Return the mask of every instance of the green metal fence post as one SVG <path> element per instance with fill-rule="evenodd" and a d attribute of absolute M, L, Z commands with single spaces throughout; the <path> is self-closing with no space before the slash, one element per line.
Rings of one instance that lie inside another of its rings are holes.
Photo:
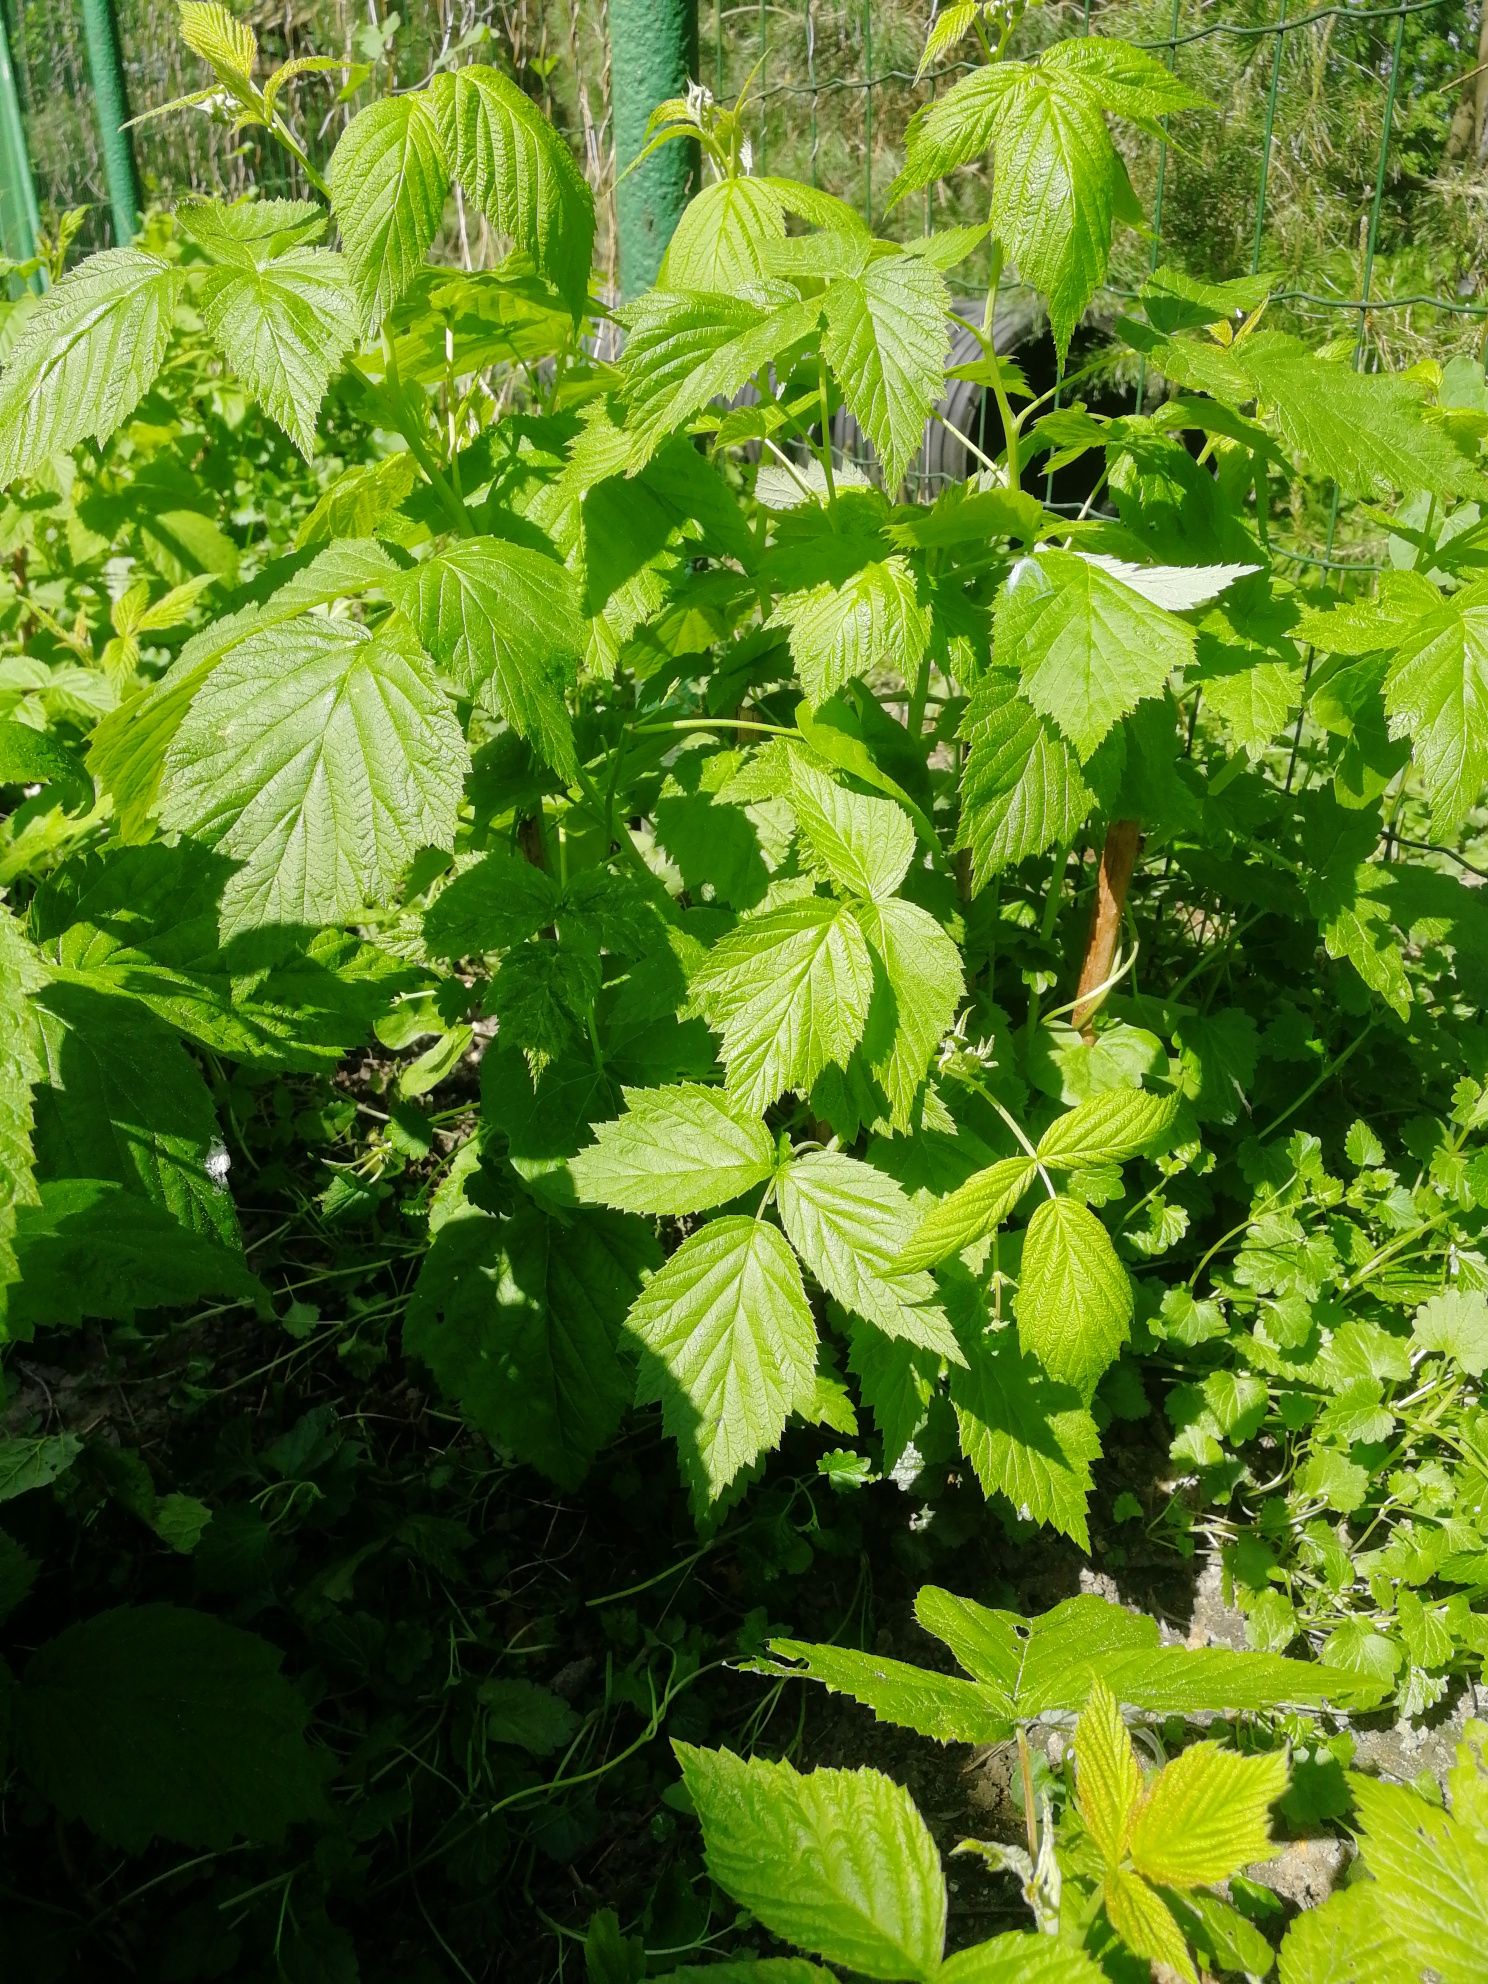
<path fill-rule="evenodd" d="M 696 0 L 609 0 L 611 82 L 617 171 L 622 175 L 644 148 L 647 120 L 661 101 L 684 95 L 698 65 Z M 666 247 L 696 182 L 697 152 L 694 144 L 673 141 L 660 149 L 640 168 L 621 178 L 615 191 L 621 296 L 630 297 L 654 284 Z"/>
<path fill-rule="evenodd" d="M 39 211 L 3 12 L 0 8 L 0 237 L 6 254 L 12 261 L 26 261 L 36 254 L 40 226 Z M 33 286 L 40 287 L 39 281 L 33 277 Z"/>
<path fill-rule="evenodd" d="M 129 116 L 113 0 L 81 0 L 87 54 L 101 153 L 107 184 L 115 245 L 125 245 L 133 239 L 139 226 L 140 202 L 131 138 L 125 127 Z"/>

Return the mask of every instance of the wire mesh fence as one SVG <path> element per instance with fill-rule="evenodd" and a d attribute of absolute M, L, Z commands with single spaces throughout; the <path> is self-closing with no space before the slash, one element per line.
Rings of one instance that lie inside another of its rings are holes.
<path fill-rule="evenodd" d="M 1147 47 L 1208 96 L 1214 108 L 1177 117 L 1160 134 L 1122 129 L 1125 162 L 1150 228 L 1123 231 L 1094 317 L 1108 321 L 1163 260 L 1205 278 L 1268 274 L 1278 315 L 1362 365 L 1466 359 L 1480 378 L 1488 308 L 1488 9 L 1460 0 L 1401 0 L 1306 7 L 1297 0 L 1062 0 L 1027 9 L 1008 50 L 1023 56 L 1071 33 L 1117 34 Z M 896 239 L 983 215 L 985 170 L 976 166 L 892 206 L 909 116 L 975 62 L 958 49 L 917 81 L 920 50 L 941 0 L 700 0 L 700 79 L 719 100 L 752 99 L 753 169 L 798 177 L 852 202 L 878 231 Z M 572 140 L 600 203 L 599 276 L 614 278 L 613 159 L 606 0 L 432 0 L 401 17 L 374 0 L 279 0 L 247 9 L 269 64 L 313 50 L 346 55 L 356 78 L 381 88 L 409 86 L 452 57 L 493 60 L 514 75 Z M 77 0 L 2 0 L 44 211 L 89 205 L 87 246 L 108 240 L 107 210 Z M 232 196 L 254 183 L 276 193 L 293 187 L 283 154 L 210 112 L 194 111 L 140 127 L 135 144 L 146 197 L 170 202 L 190 190 Z M 179 43 L 174 0 L 116 0 L 132 111 L 136 113 L 200 85 L 196 62 Z M 310 154 L 323 159 L 366 94 L 315 78 L 300 86 L 299 117 Z M 1324 528 L 1313 527 L 1315 557 L 1358 563 L 1363 543 L 1342 543 L 1336 503 Z M 492 251 L 479 216 L 452 215 L 458 250 L 478 262 Z M 1140 405 L 1149 384 L 1138 367 L 1118 383 Z"/>

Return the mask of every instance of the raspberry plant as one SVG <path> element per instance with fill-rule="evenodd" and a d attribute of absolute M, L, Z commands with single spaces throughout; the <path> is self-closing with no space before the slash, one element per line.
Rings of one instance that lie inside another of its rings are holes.
<path fill-rule="evenodd" d="M 984 59 L 913 120 L 896 198 L 972 171 L 988 185 L 987 221 L 891 244 L 823 191 L 749 170 L 748 105 L 664 104 L 651 143 L 696 142 L 708 168 L 651 293 L 614 306 L 593 283 L 593 203 L 567 147 L 507 76 L 457 65 L 357 111 L 321 173 L 298 104 L 340 60 L 298 59 L 265 78 L 252 32 L 213 0 L 184 0 L 183 36 L 211 75 L 195 97 L 286 148 L 309 198 L 194 201 L 74 268 L 11 309 L 0 376 L 0 469 L 16 592 L 1 683 L 0 1292 L 6 1340 L 176 1313 L 303 1321 L 264 1265 L 239 1116 L 311 1075 L 375 1076 L 375 1141 L 330 1174 L 315 1209 L 328 1228 L 396 1206 L 412 1267 L 398 1299 L 408 1366 L 494 1447 L 572 1495 L 633 1413 L 656 1407 L 705 1543 L 802 1427 L 833 1490 L 966 1473 L 1012 1526 L 1048 1525 L 1084 1549 L 1102 1440 L 1159 1382 L 1191 1493 L 1156 1515 L 1181 1550 L 1206 1526 L 1270 1661 L 1300 1639 L 1327 1653 L 1324 1682 L 1272 1694 L 1259 1659 L 1191 1709 L 1390 1695 L 1419 1714 L 1481 1661 L 1488 1309 L 1484 932 L 1470 851 L 1488 778 L 1488 592 L 1481 577 L 1488 397 L 1470 366 L 1377 372 L 1287 329 L 1262 277 L 1206 286 L 1159 266 L 1096 351 L 1038 392 L 999 339 L 1007 295 L 1033 293 L 1063 364 L 1100 294 L 1116 229 L 1142 221 L 1114 134 L 1205 108 L 1152 54 L 1096 36 L 1014 60 L 997 9 L 943 9 L 931 53 L 973 33 Z M 151 1603 L 100 1612 L 34 1649 L 12 1691 L 17 1760 L 37 1795 L 122 1847 L 267 1839 L 326 1816 L 323 1760 L 265 1642 L 193 1609 Z M 1234 1849 L 1198 1856 L 1188 1894 L 1259 1852 L 1283 1766 L 1225 1752 L 1144 1783 L 1110 1696 L 1083 1670 L 1071 1881 L 1121 1944 L 1182 1971 L 1254 1947 L 1214 1898 L 1162 1901 L 1176 1857 L 1140 1816 L 1185 1771 L 1251 1787 Z M 1034 1976 L 1024 1946 L 944 1966 L 929 1866 L 890 1961 L 872 1932 L 813 1942 L 721 1864 L 716 1879 L 781 1934 L 872 1976 Z M 909 501 L 905 477 L 942 400 L 952 326 L 970 328 L 997 433 L 966 481 Z M 242 1684 L 197 1692 L 151 1787 L 116 1732 L 166 1727 L 176 1676 L 205 1666 Z M 453 189 L 503 245 L 494 268 L 434 259 Z M 10 1493 L 63 1478 L 79 1448 L 51 1436 L 9 1442 Z M 211 1511 L 145 1485 L 129 1506 L 188 1553 Z M 1340 546 L 1389 550 L 1337 591 L 1306 547 L 1320 511 Z M 712 1857 L 708 1801 L 773 1769 L 687 1753 Z M 311 1164 L 324 1119 L 285 1104 L 277 1165 Z M 1085 389 L 1109 373 L 1142 381 L 1128 413 L 1092 412 Z M 267 1788 L 232 1723 L 247 1703 L 280 1770 Z M 1474 1777 L 1464 1764 L 1451 1838 L 1476 1853 Z M 871 474 L 833 450 L 839 408 L 867 437 Z M 1079 508 L 1045 499 L 1072 463 L 1089 471 Z M 983 1714 L 929 1732 L 990 1742 Z M 959 293 L 972 265 L 992 272 L 974 311 Z M 809 1798 L 790 1773 L 758 1812 Z M 731 1975 L 821 1975 L 788 1958 Z M 1037 1975 L 1093 1975 L 1080 1948 Z M 804 1650 L 829 1686 L 847 1654 Z"/>

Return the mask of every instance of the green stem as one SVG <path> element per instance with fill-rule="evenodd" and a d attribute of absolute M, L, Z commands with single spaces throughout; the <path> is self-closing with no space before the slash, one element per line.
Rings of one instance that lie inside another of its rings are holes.
<path fill-rule="evenodd" d="M 829 507 L 835 509 L 837 495 L 832 455 L 830 400 L 827 371 L 825 359 L 819 355 L 817 364 L 821 433 L 820 456 Z"/>
<path fill-rule="evenodd" d="M 395 344 L 384 326 L 382 340 L 387 382 L 395 423 L 424 475 L 434 490 L 454 529 L 460 535 L 469 536 L 474 533 L 469 514 L 436 461 L 421 430 L 419 418 L 404 389 L 398 365 Z"/>
<path fill-rule="evenodd" d="M 799 734 L 794 726 L 787 726 L 736 718 L 689 718 L 631 726 L 633 735 L 648 735 L 699 730 L 734 729 L 773 735 L 795 737 Z"/>

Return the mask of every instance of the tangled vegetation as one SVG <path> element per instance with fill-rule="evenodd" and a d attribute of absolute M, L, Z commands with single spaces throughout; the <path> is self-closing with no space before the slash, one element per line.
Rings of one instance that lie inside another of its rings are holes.
<path fill-rule="evenodd" d="M 593 284 L 594 202 L 568 147 L 509 76 L 463 61 L 356 111 L 322 173 L 295 108 L 339 56 L 277 68 L 218 0 L 183 0 L 199 87 L 287 155 L 314 198 L 194 199 L 70 269 L 65 233 L 2 329 L 0 476 L 9 577 L 0 660 L 0 1810 L 7 1951 L 27 1978 L 896 1980 L 933 1984 L 1270 1975 L 1284 1984 L 1474 1984 L 1488 1920 L 1488 1728 L 1470 1714 L 1488 1640 L 1488 1043 L 1483 841 L 1488 772 L 1487 390 L 1463 357 L 1370 372 L 1297 336 L 1264 274 L 1145 273 L 1112 333 L 1152 391 L 1116 415 L 1082 395 L 1105 353 L 1040 391 L 994 338 L 1005 277 L 1036 293 L 1062 358 L 1140 213 L 1125 145 L 1207 102 L 1150 52 L 1099 34 L 1016 54 L 997 8 L 943 7 L 925 57 L 962 68 L 908 125 L 894 200 L 977 186 L 981 213 L 892 242 L 811 183 L 752 166 L 751 110 L 694 94 L 657 112 L 652 142 L 697 144 L 707 167 L 653 290 L 610 313 Z M 962 327 L 998 436 L 973 476 L 924 503 L 899 500 Z M 454 187 L 510 250 L 491 270 L 431 262 Z M 1305 528 L 1321 513 L 1379 551 L 1338 586 Z M 872 446 L 872 475 L 830 446 L 841 406 Z M 1272 1870 L 1298 1858 L 1350 1875 L 1302 1893 Z M 1042 499 L 1072 464 L 1087 474 L 1078 511 Z M 976 316 L 953 305 L 968 268 L 991 268 Z"/>

